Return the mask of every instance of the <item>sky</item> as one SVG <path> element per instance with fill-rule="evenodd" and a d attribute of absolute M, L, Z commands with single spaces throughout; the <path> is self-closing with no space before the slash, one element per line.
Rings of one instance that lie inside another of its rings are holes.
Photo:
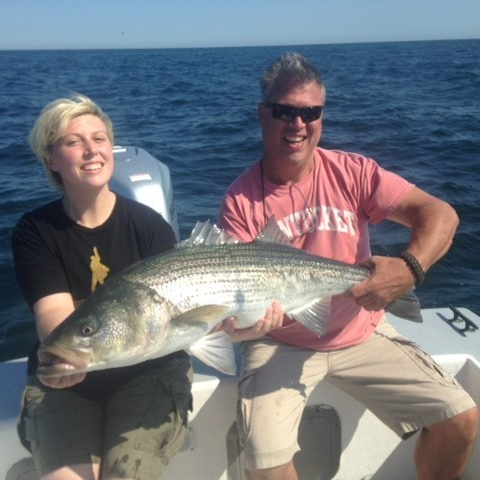
<path fill-rule="evenodd" d="M 81 0 L 0 0 L 0 50 L 36 49 L 167 48 L 289 45 L 425 40 L 462 39 L 480 38 L 480 0 Z"/>

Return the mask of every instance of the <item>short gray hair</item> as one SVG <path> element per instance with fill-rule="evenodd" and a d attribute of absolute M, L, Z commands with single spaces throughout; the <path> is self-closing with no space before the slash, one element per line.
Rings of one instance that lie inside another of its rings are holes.
<path fill-rule="evenodd" d="M 292 52 L 288 52 L 277 58 L 265 71 L 260 81 L 262 101 L 269 101 L 273 92 L 278 84 L 282 82 L 298 84 L 304 84 L 314 82 L 318 84 L 322 91 L 323 97 L 325 100 L 326 91 L 324 83 L 321 77 L 320 71 L 300 54 Z"/>
<path fill-rule="evenodd" d="M 87 97 L 82 95 L 77 94 L 69 98 L 62 98 L 52 101 L 44 107 L 29 135 L 29 143 L 31 148 L 43 165 L 49 180 L 54 187 L 60 191 L 64 191 L 63 183 L 61 177 L 58 172 L 54 172 L 49 169 L 47 164 L 51 156 L 54 144 L 61 138 L 68 126 L 71 120 L 81 115 L 90 114 L 98 117 L 105 124 L 108 137 L 113 146 L 114 142 L 114 136 L 112 122 L 108 116 L 94 101 Z"/>

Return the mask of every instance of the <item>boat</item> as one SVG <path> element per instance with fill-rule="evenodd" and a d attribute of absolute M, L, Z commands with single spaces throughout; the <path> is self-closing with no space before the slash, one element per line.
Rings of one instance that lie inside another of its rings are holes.
<path fill-rule="evenodd" d="M 314 390 L 307 403 L 300 426 L 299 439 L 301 450 L 295 455 L 294 460 L 301 480 L 400 480 L 414 479 L 413 450 L 417 435 L 402 441 L 362 405 L 341 391 L 326 383 L 322 383 Z M 225 375 L 193 359 L 194 371 L 193 395 L 194 409 L 189 418 L 188 435 L 182 450 L 174 457 L 164 473 L 163 480 L 197 479 L 202 480 L 244 480 L 242 449 L 238 442 L 235 418 L 238 377 Z M 480 316 L 465 308 L 447 305 L 441 308 L 421 309 L 423 323 L 410 322 L 387 313 L 387 319 L 403 334 L 421 345 L 443 368 L 454 376 L 480 406 L 480 348 L 479 335 Z M 115 147 L 116 168 L 111 185 L 115 191 L 150 205 L 158 211 L 171 223 L 178 238 L 178 223 L 168 167 L 142 149 L 135 147 Z M 33 480 L 37 478 L 29 453 L 22 447 L 17 437 L 16 424 L 26 372 L 26 358 L 19 358 L 0 363 L 0 480 Z M 478 480 L 480 476 L 480 443 L 479 439 L 461 480 Z"/>

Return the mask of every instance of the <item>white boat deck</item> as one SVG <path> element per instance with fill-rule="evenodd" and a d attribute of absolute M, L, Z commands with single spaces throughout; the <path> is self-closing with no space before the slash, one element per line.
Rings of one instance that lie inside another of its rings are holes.
<path fill-rule="evenodd" d="M 328 384 L 321 384 L 313 393 L 309 400 L 300 434 L 302 450 L 295 458 L 301 480 L 413 480 L 415 476 L 412 459 L 415 436 L 406 441 L 401 441 L 359 403 Z M 184 449 L 173 459 L 164 476 L 164 480 L 238 480 L 243 479 L 242 456 L 235 433 L 236 378 L 223 376 L 195 361 L 194 410 L 189 422 L 190 434 Z M 480 406 L 480 330 L 463 332 L 464 322 L 452 323 L 453 313 L 449 308 L 423 310 L 424 323 L 418 324 L 388 316 L 390 320 L 401 333 L 417 342 L 462 383 Z M 28 464 L 28 454 L 18 442 L 15 425 L 25 374 L 25 360 L 0 363 L 0 387 L 2 394 L 0 401 L 0 479 L 12 480 L 36 478 L 32 476 L 18 476 L 11 466 L 22 460 L 21 468 Z M 480 441 L 477 441 L 474 453 L 461 480 L 480 480 Z M 480 317 L 465 309 L 459 310 L 480 327 Z"/>

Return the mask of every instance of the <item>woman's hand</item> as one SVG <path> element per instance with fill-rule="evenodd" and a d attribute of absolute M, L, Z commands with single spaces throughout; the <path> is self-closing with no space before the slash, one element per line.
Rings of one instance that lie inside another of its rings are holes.
<path fill-rule="evenodd" d="M 79 383 L 83 381 L 86 375 L 85 373 L 76 373 L 76 374 L 54 377 L 44 377 L 38 374 L 38 379 L 45 385 L 51 388 L 59 389 L 63 388 L 67 388 Z"/>
<path fill-rule="evenodd" d="M 70 387 L 83 381 L 86 377 L 86 373 L 82 372 L 83 373 L 73 373 L 69 375 L 57 376 L 45 376 L 37 374 L 38 379 L 45 385 L 51 388 L 61 389 Z M 39 351 L 38 354 L 39 364 L 51 364 L 62 360 L 51 354 Z"/>

